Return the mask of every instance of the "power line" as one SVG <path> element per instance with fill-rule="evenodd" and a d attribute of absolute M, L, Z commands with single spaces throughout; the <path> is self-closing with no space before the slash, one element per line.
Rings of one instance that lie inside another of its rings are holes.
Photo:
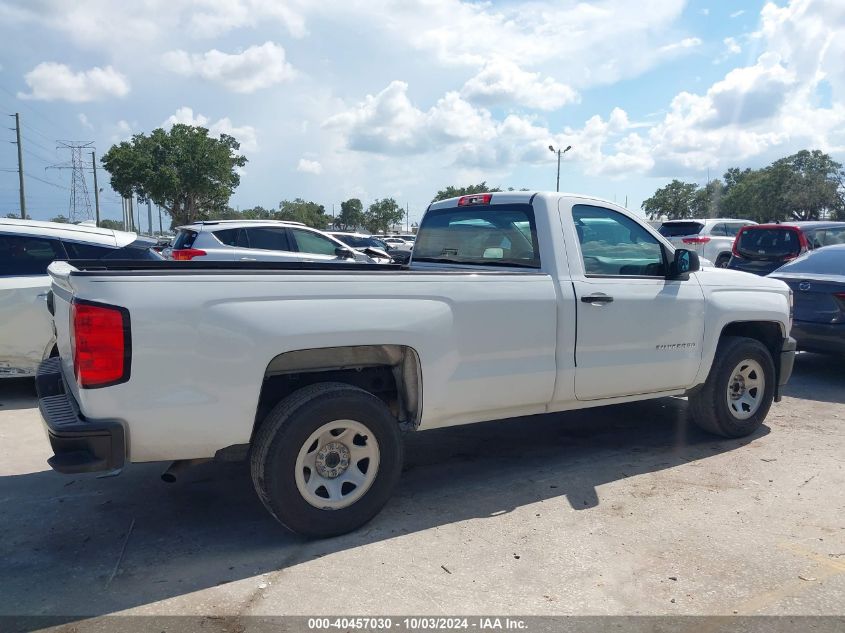
<path fill-rule="evenodd" d="M 30 173 L 26 173 L 26 178 L 31 178 L 43 183 L 50 185 L 59 189 L 62 189 L 69 192 L 69 188 L 55 183 L 45 179 L 41 178 Z"/>

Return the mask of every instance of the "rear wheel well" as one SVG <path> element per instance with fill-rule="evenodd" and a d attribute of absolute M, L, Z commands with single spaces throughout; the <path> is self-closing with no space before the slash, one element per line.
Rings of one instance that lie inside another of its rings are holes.
<path fill-rule="evenodd" d="M 252 436 L 254 437 L 262 422 L 277 403 L 292 393 L 304 387 L 315 384 L 329 382 L 350 384 L 373 394 L 384 402 L 403 428 L 414 429 L 419 425 L 421 410 L 421 377 L 418 354 L 411 347 L 397 345 L 370 345 L 311 349 L 287 352 L 274 357 L 266 368 L 256 413 Z"/>

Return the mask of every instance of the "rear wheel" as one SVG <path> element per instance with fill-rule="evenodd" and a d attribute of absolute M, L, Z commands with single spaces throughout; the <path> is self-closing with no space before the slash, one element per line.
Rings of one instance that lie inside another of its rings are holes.
<path fill-rule="evenodd" d="M 714 263 L 715 267 L 722 268 L 727 268 L 731 255 L 726 253 L 724 253 L 719 255 Z"/>
<path fill-rule="evenodd" d="M 758 429 L 765 419 L 774 398 L 775 367 L 769 351 L 760 341 L 744 337 L 726 336 L 720 341 L 710 373 L 704 386 L 689 398 L 690 412 L 694 421 L 703 429 L 722 436 L 735 438 L 749 435 Z"/>
<path fill-rule="evenodd" d="M 402 447 L 398 424 L 385 404 L 370 393 L 353 386 L 340 383 L 324 383 L 306 387 L 285 398 L 265 418 L 254 440 L 250 456 L 253 484 L 262 502 L 278 521 L 294 532 L 312 537 L 328 537 L 352 531 L 369 521 L 382 509 L 395 488 L 401 472 Z"/>

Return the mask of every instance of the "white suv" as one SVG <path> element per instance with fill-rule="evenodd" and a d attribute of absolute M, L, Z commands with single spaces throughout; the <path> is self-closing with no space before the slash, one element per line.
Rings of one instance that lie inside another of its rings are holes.
<path fill-rule="evenodd" d="M 172 246 L 162 251 L 165 258 L 179 261 L 200 260 L 239 261 L 316 262 L 336 261 L 352 261 L 362 263 L 376 263 L 363 252 L 352 249 L 336 238 L 297 222 L 266 220 L 217 220 L 199 222 L 179 227 Z"/>
<path fill-rule="evenodd" d="M 47 303 L 50 279 L 45 270 L 53 260 L 132 259 L 161 259 L 149 249 L 155 244 L 155 240 L 139 237 L 133 233 L 103 229 L 92 226 L 0 218 L 0 325 L 0 378 L 10 377 L 33 376 L 41 360 L 53 355 L 55 343 Z"/>
<path fill-rule="evenodd" d="M 731 257 L 733 243 L 737 234 L 742 227 L 757 224 L 749 220 L 722 218 L 712 219 L 694 219 L 670 220 L 662 223 L 658 231 L 676 247 L 695 251 L 700 256 L 714 263 L 716 267 L 726 267 Z"/>

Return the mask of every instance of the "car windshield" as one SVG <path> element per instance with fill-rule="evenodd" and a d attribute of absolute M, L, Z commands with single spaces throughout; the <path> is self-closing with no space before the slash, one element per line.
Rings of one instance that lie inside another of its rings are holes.
<path fill-rule="evenodd" d="M 742 231 L 736 241 L 736 248 L 740 255 L 747 258 L 774 258 L 798 255 L 801 249 L 799 230 L 795 228 L 783 227 L 754 227 Z"/>
<path fill-rule="evenodd" d="M 668 222 L 661 225 L 659 229 L 660 234 L 667 237 L 694 235 L 698 234 L 704 228 L 704 224 L 697 222 Z"/>

